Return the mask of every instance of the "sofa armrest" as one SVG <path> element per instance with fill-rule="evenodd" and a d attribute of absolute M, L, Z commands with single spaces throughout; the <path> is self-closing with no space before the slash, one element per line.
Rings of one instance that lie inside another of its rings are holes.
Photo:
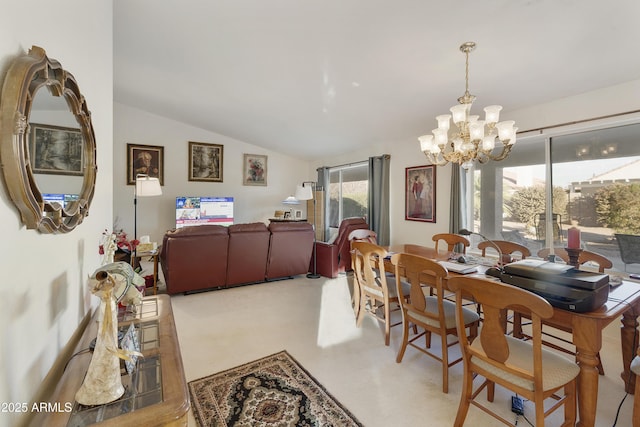
<path fill-rule="evenodd" d="M 328 244 L 324 242 L 316 242 L 316 255 L 317 259 L 316 266 L 316 272 L 325 277 L 334 278 L 338 276 L 338 247 L 333 244 Z M 313 258 L 311 261 L 310 271 L 313 271 Z"/>

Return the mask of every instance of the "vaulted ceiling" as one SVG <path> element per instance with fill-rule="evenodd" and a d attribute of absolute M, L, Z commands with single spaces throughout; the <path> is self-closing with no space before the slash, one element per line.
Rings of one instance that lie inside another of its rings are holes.
<path fill-rule="evenodd" d="M 633 0 L 606 2 L 599 0 L 459 0 L 454 2 L 421 0 L 116 0 L 114 7 L 114 97 L 115 101 L 269 149 L 310 160 L 356 150 L 371 144 L 414 139 L 436 127 L 435 116 L 446 112 L 465 91 L 465 58 L 458 48 L 465 41 L 476 41 L 477 49 L 470 54 L 469 91 L 478 97 L 472 110 L 480 115 L 484 106 L 501 103 L 505 120 L 511 111 L 640 78 L 640 57 L 638 53 L 640 2 Z"/>

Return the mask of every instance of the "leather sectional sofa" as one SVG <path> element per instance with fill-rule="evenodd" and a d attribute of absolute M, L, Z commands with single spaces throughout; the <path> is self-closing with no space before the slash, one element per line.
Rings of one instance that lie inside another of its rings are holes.
<path fill-rule="evenodd" d="M 237 224 L 226 227 L 218 225 L 207 225 L 187 227 L 169 231 L 165 234 L 160 254 L 160 260 L 168 294 L 186 293 L 262 282 L 287 278 L 307 273 L 312 255 L 314 232 L 311 224 L 299 222 L 285 223 L 271 223 L 268 227 L 261 223 Z"/>

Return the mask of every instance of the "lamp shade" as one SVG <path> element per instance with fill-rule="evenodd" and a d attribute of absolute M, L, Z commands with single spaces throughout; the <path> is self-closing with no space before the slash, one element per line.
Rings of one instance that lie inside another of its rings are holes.
<path fill-rule="evenodd" d="M 297 205 L 301 203 L 299 201 L 296 197 L 292 196 L 288 196 L 285 200 L 282 201 L 283 204 L 293 205 Z"/>
<path fill-rule="evenodd" d="M 136 195 L 140 197 L 158 196 L 162 194 L 162 190 L 160 184 L 159 179 L 154 177 L 150 177 L 147 175 L 137 175 L 136 178 Z"/>
<path fill-rule="evenodd" d="M 312 189 L 311 185 L 307 186 L 301 185 L 297 185 L 295 195 L 296 199 L 301 200 L 309 200 L 313 199 L 313 196 Z"/>

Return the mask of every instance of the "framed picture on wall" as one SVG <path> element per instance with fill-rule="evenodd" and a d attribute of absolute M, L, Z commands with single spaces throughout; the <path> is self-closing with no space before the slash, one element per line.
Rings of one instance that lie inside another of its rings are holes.
<path fill-rule="evenodd" d="M 244 154 L 243 165 L 243 185 L 262 186 L 267 186 L 267 155 Z"/>
<path fill-rule="evenodd" d="M 223 182 L 223 145 L 189 141 L 189 152 L 188 181 L 217 182 Z"/>
<path fill-rule="evenodd" d="M 127 185 L 134 185 L 137 175 L 142 174 L 159 179 L 160 185 L 164 185 L 164 147 L 162 146 L 127 144 Z"/>
<path fill-rule="evenodd" d="M 30 157 L 33 173 L 44 174 L 73 175 L 81 176 L 84 174 L 83 141 L 80 129 L 55 126 L 35 123 L 30 123 L 31 137 Z"/>
<path fill-rule="evenodd" d="M 405 219 L 410 220 L 436 223 L 436 170 L 435 165 L 429 165 L 427 166 L 418 166 L 405 168 Z"/>

